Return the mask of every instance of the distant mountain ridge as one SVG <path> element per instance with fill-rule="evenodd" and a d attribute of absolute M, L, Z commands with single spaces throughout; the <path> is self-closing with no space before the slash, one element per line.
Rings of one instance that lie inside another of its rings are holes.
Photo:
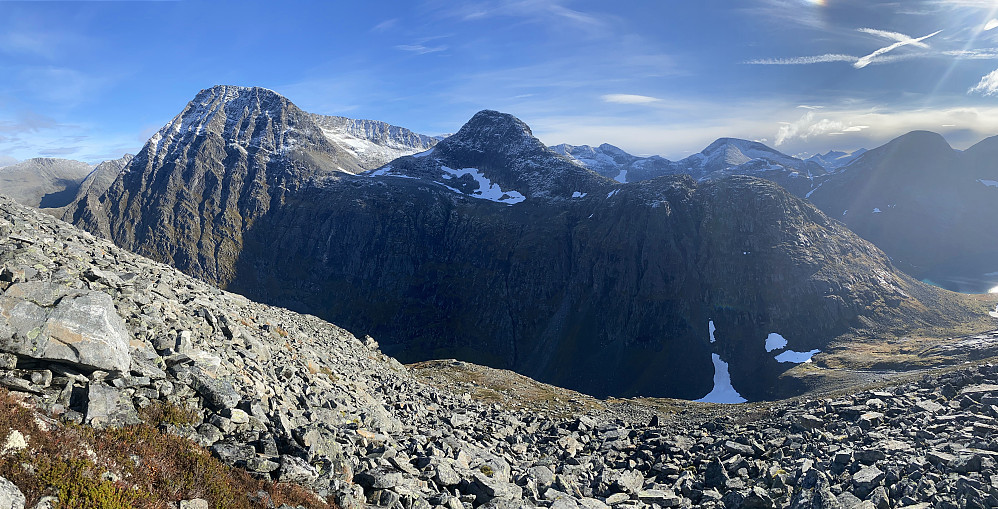
<path fill-rule="evenodd" d="M 814 178 L 827 174 L 828 170 L 816 161 L 806 161 L 784 154 L 761 143 L 733 138 L 719 138 L 702 151 L 678 161 L 671 161 L 660 156 L 640 157 L 631 155 L 612 145 L 604 144 L 594 148 L 586 145 L 576 146 L 564 144 L 552 147 L 555 151 L 580 164 L 607 177 L 622 182 L 637 182 L 665 175 L 687 174 L 698 180 L 723 177 L 729 175 L 750 175 L 774 181 L 795 194 L 802 195 L 814 187 Z"/>
<path fill-rule="evenodd" d="M 981 303 L 925 286 L 897 272 L 883 253 L 775 184 L 753 177 L 729 176 L 698 181 L 679 175 L 623 184 L 592 171 L 544 146 L 523 122 L 511 115 L 485 109 L 434 147 L 356 176 L 339 169 L 350 154 L 331 142 L 312 116 L 267 89 L 219 86 L 203 91 L 144 147 L 97 200 L 81 202 L 71 215 L 77 224 L 107 236 L 120 245 L 247 296 L 322 316 L 358 334 L 374 334 L 387 352 L 405 361 L 453 357 L 513 369 L 538 379 L 598 395 L 648 395 L 699 398 L 713 389 L 714 353 L 728 363 L 733 385 L 745 398 L 756 399 L 803 390 L 790 381 L 777 384 L 777 377 L 789 368 L 764 349 L 768 332 L 779 331 L 798 352 L 824 348 L 844 332 L 968 322 L 987 316 Z M 715 146 L 699 167 L 755 154 L 756 147 L 727 142 Z M 709 342 L 708 322 L 716 328 L 716 343 Z"/>
<path fill-rule="evenodd" d="M 91 172 L 92 168 L 89 164 L 79 161 L 54 158 L 33 158 L 0 168 L 0 193 L 5 195 L 24 205 L 39 208 L 58 208 L 66 205 L 73 200 L 84 178 Z"/>

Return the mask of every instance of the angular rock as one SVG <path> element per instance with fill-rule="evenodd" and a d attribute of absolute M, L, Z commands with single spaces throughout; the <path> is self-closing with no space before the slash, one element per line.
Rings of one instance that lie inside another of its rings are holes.
<path fill-rule="evenodd" d="M 875 466 L 865 466 L 853 475 L 853 481 L 854 493 L 861 498 L 865 498 L 877 487 L 882 483 L 885 477 L 885 473 Z"/>
<path fill-rule="evenodd" d="M 317 479 L 318 475 L 314 468 L 301 458 L 294 456 L 285 454 L 280 456 L 280 465 L 277 476 L 277 480 L 281 482 L 286 482 L 295 483 L 303 485 L 309 485 Z"/>
<path fill-rule="evenodd" d="M 73 290 L 54 283 L 27 282 L 12 284 L 0 298 L 0 351 L 11 353 L 30 358 L 68 363 L 85 370 L 99 370 L 128 373 L 131 361 L 129 350 L 130 336 L 109 295 L 101 292 Z"/>
<path fill-rule="evenodd" d="M 91 383 L 87 391 L 86 422 L 95 427 L 118 427 L 140 423 L 141 421 L 130 397 L 113 387 L 100 383 Z"/>
<path fill-rule="evenodd" d="M 191 387 L 201 395 L 213 408 L 222 409 L 230 409 L 237 406 L 241 398 L 240 394 L 234 389 L 231 383 L 226 380 L 213 377 L 203 370 L 197 367 L 193 367 L 190 371 L 191 379 Z"/>
<path fill-rule="evenodd" d="M 518 499 L 522 497 L 522 489 L 514 484 L 501 481 L 497 479 L 491 478 L 475 471 L 472 482 L 468 486 L 469 492 L 476 496 L 476 502 L 483 504 L 488 503 L 495 499 Z"/>

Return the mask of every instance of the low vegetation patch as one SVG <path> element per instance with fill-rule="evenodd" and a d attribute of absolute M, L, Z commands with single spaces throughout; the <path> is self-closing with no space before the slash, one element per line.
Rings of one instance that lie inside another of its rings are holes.
<path fill-rule="evenodd" d="M 178 500 L 204 498 L 215 509 L 265 508 L 285 504 L 310 508 L 331 507 L 300 486 L 260 481 L 242 470 L 230 468 L 211 456 L 208 451 L 187 439 L 159 431 L 158 424 L 184 425 L 191 422 L 192 416 L 182 409 L 167 405 L 155 405 L 142 413 L 147 423 L 115 429 L 98 430 L 85 426 L 65 425 L 39 415 L 6 390 L 0 390 L 0 475 L 20 487 L 31 506 L 44 496 L 58 496 L 61 509 L 169 508 Z M 26 446 L 4 447 L 17 432 L 24 436 Z"/>

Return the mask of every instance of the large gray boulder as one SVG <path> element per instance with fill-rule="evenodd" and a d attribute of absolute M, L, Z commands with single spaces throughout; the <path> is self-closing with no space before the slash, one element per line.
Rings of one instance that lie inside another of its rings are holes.
<path fill-rule="evenodd" d="M 28 282 L 11 285 L 0 299 L 0 351 L 7 352 L 30 358 L 68 363 L 85 370 L 99 370 L 119 372 L 128 372 L 130 365 L 129 344 L 130 336 L 109 295 L 101 292 L 75 290 L 57 284 L 42 282 Z"/>

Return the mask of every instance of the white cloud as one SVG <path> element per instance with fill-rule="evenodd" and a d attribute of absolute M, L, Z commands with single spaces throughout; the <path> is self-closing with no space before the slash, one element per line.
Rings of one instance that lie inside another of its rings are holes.
<path fill-rule="evenodd" d="M 843 123 L 839 121 L 834 121 L 827 118 L 817 118 L 814 111 L 808 111 L 798 121 L 791 123 L 781 123 L 775 136 L 774 146 L 778 147 L 789 140 L 796 139 L 807 140 L 812 137 L 833 132 L 841 132 L 845 127 Z"/>
<path fill-rule="evenodd" d="M 998 19 L 990 19 L 985 25 L 983 30 L 988 31 L 998 27 Z"/>
<path fill-rule="evenodd" d="M 444 45 L 434 46 L 428 46 L 421 44 L 412 44 L 410 45 L 399 45 L 395 46 L 397 49 L 418 54 L 426 54 L 448 50 L 448 46 Z"/>
<path fill-rule="evenodd" d="M 662 99 L 648 96 L 629 94 L 608 94 L 601 96 L 603 102 L 623 104 L 645 104 L 658 102 Z"/>
<path fill-rule="evenodd" d="M 941 30 L 919 38 L 912 38 L 902 33 L 866 28 L 861 28 L 857 31 L 885 38 L 896 40 L 894 44 L 880 48 L 870 54 L 860 57 L 845 54 L 833 53 L 819 55 L 783 58 L 771 58 L 750 60 L 744 63 L 760 65 L 806 65 L 837 62 L 848 62 L 858 69 L 877 63 L 888 63 L 923 56 L 933 55 L 933 53 L 926 53 L 915 55 L 893 55 L 885 56 L 885 54 L 904 46 L 913 46 L 923 48 L 929 48 L 927 44 L 921 41 L 939 34 Z"/>
<path fill-rule="evenodd" d="M 950 50 L 942 52 L 943 55 L 948 56 L 955 57 L 959 59 L 976 60 L 991 60 L 998 59 L 998 48 L 980 48 L 976 49 L 956 50 Z"/>
<path fill-rule="evenodd" d="M 911 37 L 901 33 L 869 28 L 861 28 L 857 30 L 860 32 L 866 33 L 888 39 L 894 40 L 898 42 L 904 42 L 908 44 L 923 48 L 928 48 L 929 46 L 925 43 L 918 41 L 916 41 Z"/>
<path fill-rule="evenodd" d="M 853 65 L 857 69 L 865 67 L 871 63 L 878 57 L 903 46 L 912 45 L 923 47 L 928 46 L 920 42 L 938 34 L 942 31 L 940 30 L 933 33 L 917 38 L 909 38 L 901 40 L 890 45 L 879 49 L 869 54 L 859 58 Z M 860 29 L 864 31 L 869 29 Z"/>
<path fill-rule="evenodd" d="M 823 55 L 785 58 L 777 58 L 759 59 L 747 61 L 746 64 L 767 65 L 805 65 L 834 62 L 848 62 L 853 63 L 857 61 L 858 57 L 842 54 L 825 54 Z"/>
<path fill-rule="evenodd" d="M 858 125 L 856 126 L 850 126 L 843 129 L 842 130 L 843 133 L 848 132 L 860 132 L 864 130 L 869 128 L 869 126 L 862 125 Z"/>
<path fill-rule="evenodd" d="M 998 91 L 998 70 L 995 70 L 981 78 L 980 82 L 975 86 L 968 90 L 968 94 L 977 93 L 987 96 L 995 95 Z"/>

